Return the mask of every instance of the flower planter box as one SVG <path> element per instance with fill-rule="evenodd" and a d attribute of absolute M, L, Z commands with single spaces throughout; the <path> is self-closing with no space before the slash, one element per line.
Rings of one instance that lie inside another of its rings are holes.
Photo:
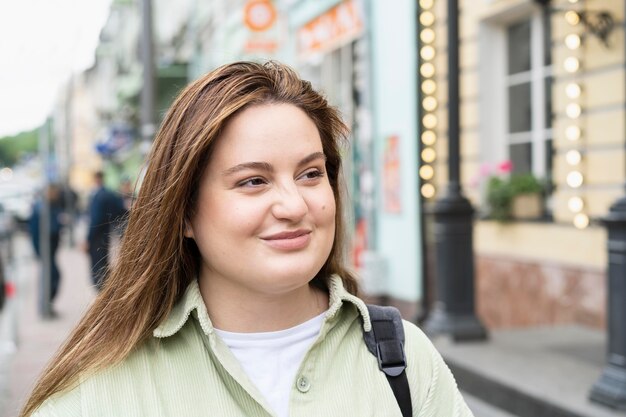
<path fill-rule="evenodd" d="M 511 202 L 511 214 L 514 219 L 536 219 L 541 217 L 543 213 L 543 200 L 541 195 L 536 193 L 530 193 L 526 194 L 521 194 L 514 196 Z"/>

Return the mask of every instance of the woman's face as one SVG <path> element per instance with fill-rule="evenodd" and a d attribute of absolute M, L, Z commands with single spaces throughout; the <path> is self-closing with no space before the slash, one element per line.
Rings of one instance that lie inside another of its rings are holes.
<path fill-rule="evenodd" d="M 284 294 L 306 285 L 319 271 L 327 259 L 333 245 L 335 230 L 335 201 L 326 171 L 322 145 L 318 130 L 312 120 L 300 108 L 287 104 L 266 104 L 247 108 L 232 119 L 217 140 L 212 156 L 201 180 L 195 214 L 187 228 L 185 235 L 194 239 L 202 256 L 201 279 L 238 287 L 252 292 L 270 294 Z"/>

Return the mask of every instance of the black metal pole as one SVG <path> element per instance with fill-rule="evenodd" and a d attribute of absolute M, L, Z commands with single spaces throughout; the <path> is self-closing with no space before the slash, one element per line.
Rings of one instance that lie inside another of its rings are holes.
<path fill-rule="evenodd" d="M 151 143 L 156 130 L 154 105 L 155 89 L 154 47 L 153 41 L 152 18 L 152 0 L 142 0 L 142 30 L 140 44 L 142 64 L 143 66 L 143 87 L 141 93 L 141 137 L 143 142 Z"/>
<path fill-rule="evenodd" d="M 448 334 L 455 340 L 485 340 L 488 333 L 475 314 L 473 239 L 473 208 L 467 199 L 461 194 L 460 179 L 460 155 L 459 138 L 460 134 L 459 107 L 459 63 L 458 0 L 447 0 L 448 14 L 447 30 L 448 38 L 448 151 L 449 159 L 448 163 L 449 181 L 446 189 L 437 200 L 434 206 L 437 286 L 436 299 L 433 309 L 424 325 L 425 330 L 430 334 Z"/>
<path fill-rule="evenodd" d="M 589 398 L 593 401 L 618 409 L 626 409 L 626 304 L 624 300 L 626 296 L 626 195 L 612 205 L 608 214 L 603 220 L 608 232 L 607 305 L 607 333 L 608 345 L 607 362 L 599 379 L 592 387 Z M 624 2 L 624 9 L 626 12 L 626 2 Z M 626 90 L 624 100 L 626 101 Z"/>

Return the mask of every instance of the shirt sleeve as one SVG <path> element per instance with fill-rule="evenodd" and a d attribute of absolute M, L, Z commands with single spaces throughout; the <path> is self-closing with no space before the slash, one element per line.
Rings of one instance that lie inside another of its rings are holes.
<path fill-rule="evenodd" d="M 82 417 L 82 413 L 80 391 L 80 387 L 78 387 L 69 391 L 53 395 L 53 396 L 45 401 L 30 417 Z"/>
<path fill-rule="evenodd" d="M 438 417 L 442 416 L 459 417 L 473 417 L 458 388 L 455 380 L 450 370 L 439 353 L 424 333 L 412 324 L 405 322 L 405 328 L 406 342 L 405 347 L 408 365 L 407 370 L 411 392 L 413 415 L 419 417 Z"/>

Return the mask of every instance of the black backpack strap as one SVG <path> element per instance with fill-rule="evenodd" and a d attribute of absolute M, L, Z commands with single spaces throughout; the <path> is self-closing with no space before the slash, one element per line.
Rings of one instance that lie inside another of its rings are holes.
<path fill-rule="evenodd" d="M 404 333 L 401 315 L 396 308 L 371 305 L 367 305 L 372 326 L 372 331 L 364 333 L 364 338 L 367 348 L 377 359 L 380 370 L 385 373 L 402 413 L 403 417 L 412 417 L 412 408 L 410 390 L 406 373 L 406 359 L 404 351 Z"/>

